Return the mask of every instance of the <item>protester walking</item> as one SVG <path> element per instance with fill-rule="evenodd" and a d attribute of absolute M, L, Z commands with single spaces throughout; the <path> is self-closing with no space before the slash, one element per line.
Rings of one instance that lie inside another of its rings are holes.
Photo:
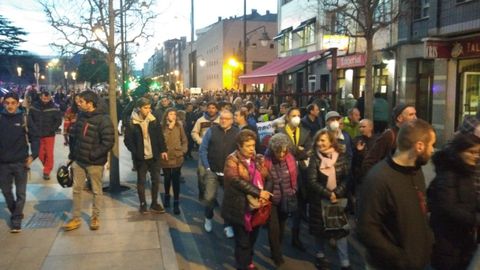
<path fill-rule="evenodd" d="M 462 133 L 467 130 L 461 128 L 459 132 L 440 151 L 436 152 L 432 158 L 436 174 L 428 189 L 428 200 L 431 213 L 430 220 L 430 225 L 434 233 L 435 241 L 433 248 L 432 265 L 436 270 L 447 270 L 466 269 L 477 247 L 477 230 L 480 225 L 479 205 L 476 192 L 476 181 L 479 176 L 476 172 L 476 167 L 480 159 L 480 138 L 471 132 Z M 480 122 L 476 121 L 478 127 Z"/>
<path fill-rule="evenodd" d="M 150 210 L 155 213 L 165 213 L 164 209 L 158 202 L 158 198 L 160 175 L 160 161 L 168 159 L 164 136 L 161 127 L 160 121 L 152 114 L 151 103 L 150 99 L 142 97 L 137 100 L 129 122 L 126 122 L 124 142 L 127 148 L 132 154 L 134 167 L 137 173 L 137 189 L 140 205 L 139 209 L 140 213 L 145 214 L 148 212 L 145 192 L 145 185 L 147 172 L 150 172 L 151 184 L 151 199 Z"/>
<path fill-rule="evenodd" d="M 267 168 L 270 181 L 267 189 L 273 192 L 271 213 L 268 225 L 268 235 L 272 259 L 277 267 L 283 265 L 284 261 L 282 253 L 282 244 L 286 222 L 289 216 L 298 210 L 297 192 L 297 182 L 298 172 L 295 158 L 290 152 L 292 144 L 287 135 L 279 133 L 272 136 L 269 142 L 268 148 L 265 155 L 265 167 Z"/>
<path fill-rule="evenodd" d="M 39 135 L 34 125 L 24 112 L 19 109 L 20 105 L 19 98 L 16 93 L 10 92 L 3 97 L 3 110 L 0 111 L 0 127 L 5 130 L 0 133 L 0 185 L 7 207 L 10 212 L 10 228 L 12 233 L 17 233 L 21 231 L 22 220 L 24 217 L 23 211 L 26 200 L 26 194 L 28 175 L 28 171 L 33 160 L 38 157 L 40 141 Z M 15 184 L 15 197 L 13 191 L 13 184 Z"/>
<path fill-rule="evenodd" d="M 436 140 L 436 135 L 431 125 L 420 119 L 403 123 L 399 130 L 396 143 L 397 147 L 393 156 L 389 156 L 375 165 L 364 178 L 362 195 L 359 201 L 359 211 L 357 227 L 357 236 L 366 249 L 368 269 L 400 269 L 423 270 L 430 262 L 433 240 L 433 236 L 428 224 L 427 207 L 425 197 L 425 179 L 421 167 L 427 163 L 433 152 L 433 146 Z"/>
<path fill-rule="evenodd" d="M 104 113 L 100 99 L 95 92 L 89 90 L 80 92 L 78 106 L 81 111 L 79 114 L 76 122 L 72 128 L 72 133 L 74 137 L 73 146 L 74 151 L 70 152 L 69 159 L 74 161 L 72 165 L 73 173 L 73 209 L 72 218 L 63 226 L 66 231 L 75 230 L 81 226 L 81 213 L 83 205 L 82 200 L 82 192 L 85 185 L 85 180 L 88 176 L 91 181 L 92 187 L 93 199 L 92 212 L 90 220 L 90 230 L 98 230 L 100 226 L 99 220 L 102 201 L 102 184 L 104 165 L 106 164 L 108 155 L 114 144 L 114 129 L 110 117 Z"/>
<path fill-rule="evenodd" d="M 174 108 L 168 108 L 164 113 L 164 117 L 162 121 L 162 129 L 168 155 L 167 159 L 161 159 L 161 165 L 164 175 L 164 188 L 165 192 L 164 201 L 164 206 L 168 208 L 170 205 L 170 187 L 173 186 L 173 195 L 174 199 L 173 203 L 174 211 L 176 215 L 180 214 L 179 202 L 180 190 L 180 171 L 184 161 L 184 156 L 188 149 L 188 140 L 184 130 L 183 124 L 177 120 L 177 110 Z"/>
<path fill-rule="evenodd" d="M 55 137 L 57 129 L 59 128 L 62 122 L 62 115 L 58 107 L 55 105 L 49 92 L 43 91 L 40 95 L 40 101 L 34 103 L 29 112 L 31 118 L 39 133 L 40 137 L 40 143 L 39 158 L 43 166 L 43 180 L 50 180 L 50 174 L 54 165 L 54 153 Z"/>
<path fill-rule="evenodd" d="M 252 225 L 252 221 L 253 211 L 249 209 L 248 205 L 247 195 L 251 196 L 255 199 L 259 199 L 262 203 L 270 200 L 270 193 L 264 189 L 267 172 L 263 163 L 263 157 L 259 156 L 255 156 L 255 148 L 256 136 L 254 132 L 250 130 L 242 130 L 236 137 L 235 141 L 237 146 L 236 150 L 227 157 L 224 173 L 225 193 L 222 205 L 222 217 L 233 226 L 235 243 L 235 260 L 237 269 L 256 269 L 253 260 L 254 247 L 260 227 Z"/>
<path fill-rule="evenodd" d="M 320 269 L 328 269 L 330 264 L 325 253 L 325 243 L 331 239 L 336 239 L 337 252 L 340 260 L 341 269 L 350 269 L 350 262 L 348 252 L 348 245 L 347 240 L 348 230 L 341 228 L 332 229 L 327 227 L 325 223 L 324 212 L 324 207 L 339 203 L 339 199 L 346 201 L 347 189 L 350 171 L 349 163 L 346 152 L 345 147 L 337 141 L 335 133 L 327 130 L 321 130 L 315 136 L 313 140 L 314 144 L 314 154 L 312 155 L 308 169 L 308 196 L 310 204 L 309 211 L 309 229 L 311 234 L 314 235 L 318 244 L 318 250 L 316 256 L 316 266 Z M 346 207 L 347 203 L 345 202 L 341 204 Z"/>

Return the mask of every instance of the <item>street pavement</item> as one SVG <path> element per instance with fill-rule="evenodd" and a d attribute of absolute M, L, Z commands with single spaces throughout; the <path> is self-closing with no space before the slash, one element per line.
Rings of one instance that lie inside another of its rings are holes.
<path fill-rule="evenodd" d="M 52 171 L 51 180 L 43 181 L 40 161 L 35 161 L 31 170 L 22 232 L 18 234 L 10 234 L 8 227 L 9 214 L 2 195 L 0 198 L 0 269 L 169 269 L 235 269 L 233 245 L 233 239 L 227 239 L 223 233 L 223 222 L 217 207 L 214 219 L 213 232 L 207 233 L 203 230 L 204 208 L 198 200 L 196 173 L 196 152 L 193 159 L 187 159 L 181 172 L 186 182 L 181 184 L 180 215 L 173 215 L 173 209 L 168 209 L 166 214 L 155 214 L 141 215 L 138 211 L 138 199 L 135 187 L 136 173 L 132 171 L 130 154 L 123 144 L 123 137 L 120 137 L 120 169 L 121 183 L 130 189 L 114 195 L 105 192 L 103 210 L 101 216 L 101 228 L 97 231 L 90 231 L 88 227 L 91 200 L 91 196 L 86 190 L 83 194 L 84 198 L 83 224 L 79 230 L 65 233 L 60 226 L 69 218 L 71 206 L 71 188 L 62 188 L 58 184 Z M 287 227 L 283 245 L 285 264 L 277 269 L 316 269 L 313 263 L 316 250 L 315 238 L 308 234 L 308 225 L 302 222 L 301 237 L 307 250 L 306 252 L 299 251 L 290 245 L 291 234 Z M 262 228 L 255 246 L 254 262 L 259 269 L 276 269 L 271 259 L 266 229 Z M 353 269 L 364 269 L 364 251 L 352 233 L 349 237 L 350 256 Z M 55 148 L 55 169 L 66 162 L 69 148 L 63 145 L 63 136 L 57 134 Z M 333 269 L 340 269 L 335 249 L 327 247 L 327 255 L 332 259 Z M 423 168 L 428 182 L 433 176 L 431 164 Z M 104 186 L 108 186 L 108 171 L 104 178 Z M 222 201 L 222 191 L 217 200 Z M 160 189 L 163 197 L 163 183 Z M 150 197 L 147 193 L 147 203 Z"/>

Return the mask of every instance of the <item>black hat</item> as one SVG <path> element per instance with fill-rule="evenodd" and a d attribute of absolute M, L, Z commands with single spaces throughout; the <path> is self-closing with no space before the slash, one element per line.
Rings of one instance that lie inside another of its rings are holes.
<path fill-rule="evenodd" d="M 412 107 L 414 106 L 403 103 L 399 103 L 393 108 L 392 113 L 392 120 L 394 125 L 397 121 L 398 116 L 408 107 Z"/>

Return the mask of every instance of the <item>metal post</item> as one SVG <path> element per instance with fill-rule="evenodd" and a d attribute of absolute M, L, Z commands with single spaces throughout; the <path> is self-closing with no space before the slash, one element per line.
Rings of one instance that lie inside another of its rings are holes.
<path fill-rule="evenodd" d="M 331 77 L 332 78 L 331 81 L 330 89 L 332 96 L 332 106 L 333 110 L 337 110 L 337 99 L 336 95 L 337 95 L 336 91 L 337 81 L 337 48 L 332 48 L 330 49 L 331 53 L 332 64 Z"/>
<path fill-rule="evenodd" d="M 244 65 L 243 70 L 243 75 L 245 75 L 247 71 L 247 28 L 247 21 L 246 0 L 244 0 L 244 7 L 243 26 L 243 50 L 243 61 Z M 243 84 L 243 92 L 246 93 L 246 84 Z"/>
<path fill-rule="evenodd" d="M 120 37 L 121 47 L 121 81 L 122 97 L 125 97 L 126 93 L 125 80 L 125 45 L 124 26 L 125 28 L 124 21 L 124 14 L 123 5 L 124 1 L 120 0 L 120 31 L 121 39 Z"/>

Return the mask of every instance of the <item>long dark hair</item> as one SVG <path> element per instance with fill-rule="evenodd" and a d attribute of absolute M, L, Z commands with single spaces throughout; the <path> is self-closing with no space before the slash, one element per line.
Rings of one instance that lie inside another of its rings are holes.
<path fill-rule="evenodd" d="M 480 138 L 473 134 L 469 133 L 457 133 L 442 149 L 435 153 L 432 157 L 432 161 L 435 166 L 435 171 L 438 172 L 444 170 L 452 169 L 459 173 L 467 175 L 472 172 L 474 168 L 464 163 L 463 159 L 461 158 L 460 154 L 470 148 L 480 144 Z"/>

